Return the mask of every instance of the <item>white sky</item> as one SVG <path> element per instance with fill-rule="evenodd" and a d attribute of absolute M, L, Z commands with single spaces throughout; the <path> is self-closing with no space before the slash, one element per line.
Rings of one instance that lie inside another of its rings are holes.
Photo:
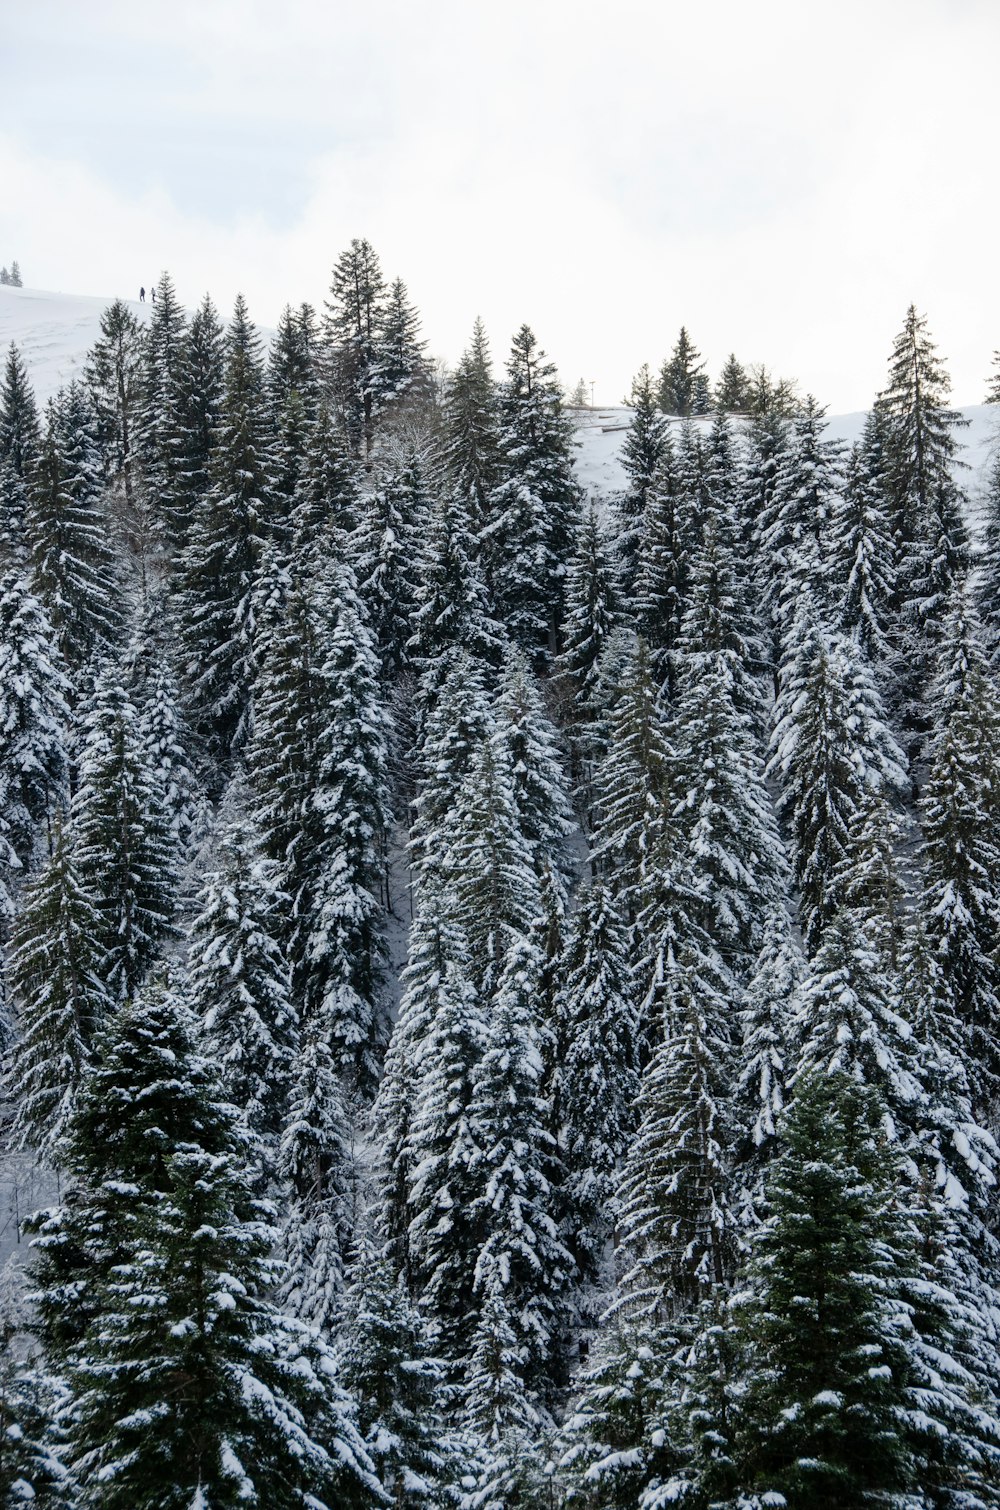
<path fill-rule="evenodd" d="M 480 312 L 501 360 L 514 327 L 527 319 L 568 382 L 595 379 L 598 402 L 618 402 L 641 362 L 659 363 L 684 322 L 715 373 L 728 351 L 798 379 L 836 412 L 865 407 L 883 380 L 888 349 L 911 299 L 927 314 L 961 403 L 979 403 L 1000 333 L 1000 198 L 998 187 L 1000 0 L 713 0 L 495 0 L 128 0 L 0 0 L 0 262 L 16 257 L 30 286 L 131 298 L 166 266 L 189 304 L 208 288 L 224 311 L 241 288 L 261 324 L 273 325 L 285 300 L 322 302 L 334 258 L 352 236 L 368 235 L 389 275 L 406 279 L 434 353 L 455 360 Z"/>

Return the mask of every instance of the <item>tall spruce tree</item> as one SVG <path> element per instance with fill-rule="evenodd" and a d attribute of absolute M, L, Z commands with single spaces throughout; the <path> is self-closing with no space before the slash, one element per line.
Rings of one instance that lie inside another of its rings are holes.
<path fill-rule="evenodd" d="M 684 326 L 682 326 L 671 356 L 661 367 L 658 398 L 660 407 L 666 414 L 685 417 L 707 412 L 707 384 L 703 379 L 704 365 Z"/>
<path fill-rule="evenodd" d="M 195 1051 L 195 1022 L 183 999 L 159 984 L 123 1006 L 106 1024 L 99 1059 L 83 1087 L 68 1137 L 66 1156 L 76 1195 L 46 1227 L 37 1268 L 42 1338 L 70 1384 L 73 1398 L 69 1422 L 70 1452 L 82 1505 L 184 1507 L 254 1500 L 277 1507 L 360 1503 L 377 1491 L 346 1397 L 330 1380 L 330 1363 L 316 1337 L 282 1318 L 268 1295 L 279 1272 L 269 1254 L 274 1233 L 247 1189 L 231 1110 L 217 1098 L 212 1067 Z M 72 1315 L 81 1291 L 71 1298 L 60 1281 L 61 1245 L 75 1251 L 85 1305 L 82 1331 Z M 68 1308 L 69 1336 L 59 1325 Z"/>
<path fill-rule="evenodd" d="M 71 690 L 60 666 L 52 629 L 39 600 L 31 594 L 24 579 L 11 573 L 0 578 L 0 828 L 22 867 L 29 866 L 39 828 L 66 800 L 68 781 L 68 697 Z"/>
<path fill-rule="evenodd" d="M 385 315 L 386 288 L 377 255 L 367 240 L 354 238 L 334 266 L 329 300 L 325 303 L 323 323 L 329 389 L 352 454 L 370 465 L 375 443 L 378 389 L 377 372 Z"/>
<path fill-rule="evenodd" d="M 500 445 L 498 401 L 487 335 L 481 320 L 476 318 L 470 343 L 450 379 L 444 396 L 445 456 L 448 473 L 456 498 L 465 511 L 468 527 L 478 535 L 488 521 L 491 497 L 500 480 Z"/>
<path fill-rule="evenodd" d="M 622 447 L 621 458 L 627 479 L 627 484 L 616 504 L 621 526 L 619 542 L 624 580 L 630 586 L 635 582 L 645 516 L 651 491 L 669 453 L 671 445 L 669 428 L 659 410 L 649 367 L 645 364 L 632 381 L 630 403 L 633 411 L 627 435 Z"/>

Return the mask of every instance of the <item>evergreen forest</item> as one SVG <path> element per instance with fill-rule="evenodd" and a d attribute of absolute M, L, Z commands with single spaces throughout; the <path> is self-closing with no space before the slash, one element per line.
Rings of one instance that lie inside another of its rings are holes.
<path fill-rule="evenodd" d="M 0 1281 L 0 1505 L 60 1510 L 986 1510 L 1000 1502 L 1000 449 L 984 485 L 962 468 L 962 419 L 924 315 L 909 307 L 856 444 L 831 439 L 821 402 L 733 355 L 713 380 L 685 327 L 660 370 L 640 369 L 628 400 L 621 491 L 598 497 L 578 480 L 571 412 L 555 368 L 526 324 L 496 357 L 480 321 L 452 371 L 431 360 L 409 289 L 358 239 L 338 257 L 324 307 L 288 307 L 266 345 L 241 297 L 226 320 L 208 299 L 186 311 L 165 274 L 143 325 L 124 301 L 111 303 L 81 373 L 40 410 L 17 346 L 0 363 L 0 909 L 3 1162 L 34 1170 L 46 1202 L 19 1220 L 17 1254 Z M 986 396 L 1000 407 L 1000 354 Z"/>

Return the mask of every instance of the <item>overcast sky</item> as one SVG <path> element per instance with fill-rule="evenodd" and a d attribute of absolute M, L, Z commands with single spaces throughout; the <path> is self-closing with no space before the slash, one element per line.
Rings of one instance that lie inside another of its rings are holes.
<path fill-rule="evenodd" d="M 130 0 L 0 0 L 0 262 L 16 257 L 30 286 L 131 298 L 167 267 L 188 304 L 207 289 L 224 309 L 242 289 L 261 324 L 273 325 L 284 302 L 322 302 L 334 257 L 354 235 L 373 241 L 387 274 L 406 280 L 434 354 L 455 360 L 478 312 L 501 360 L 514 327 L 528 320 L 568 383 L 594 379 L 598 402 L 618 402 L 641 362 L 659 363 L 684 322 L 715 373 L 729 350 L 799 380 L 834 412 L 866 407 L 884 376 L 886 354 L 911 300 L 928 315 L 960 403 L 979 403 L 1000 333 L 1000 195 L 998 191 L 1000 0 L 756 0 L 616 0 L 367 0 Z"/>

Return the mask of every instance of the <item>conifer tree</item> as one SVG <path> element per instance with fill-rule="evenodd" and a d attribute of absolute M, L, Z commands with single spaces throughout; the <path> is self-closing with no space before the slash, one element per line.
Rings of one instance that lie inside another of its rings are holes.
<path fill-rule="evenodd" d="M 482 1147 L 476 1112 L 479 1066 L 486 1048 L 487 1030 L 482 1011 L 461 963 L 449 959 L 435 986 L 433 1013 L 422 1051 L 419 1088 L 406 1147 L 409 1210 L 408 1255 L 415 1295 L 440 1332 L 442 1345 L 448 1356 L 466 1356 L 470 1351 L 478 1313 L 474 1292 L 475 1268 L 485 1231 L 479 1163 Z"/>
<path fill-rule="evenodd" d="M 12 1507 L 28 1504 L 39 1510 L 74 1510 L 74 1485 L 61 1456 L 62 1436 L 56 1420 L 66 1401 L 66 1389 L 37 1365 L 37 1360 L 18 1356 L 23 1304 L 10 1262 L 0 1276 L 0 1481 L 0 1503 Z"/>
<path fill-rule="evenodd" d="M 772 625 L 780 639 L 787 634 L 802 592 L 807 588 L 819 602 L 825 603 L 832 590 L 828 577 L 832 522 L 843 490 L 842 444 L 824 438 L 826 412 L 810 395 L 792 423 L 788 444 L 776 461 L 773 488 L 757 523 L 759 546 L 764 558 L 766 601 Z"/>
<path fill-rule="evenodd" d="M 957 1017 L 967 1036 L 963 1046 L 973 1076 L 975 1109 L 983 1117 L 994 1104 L 1000 1072 L 1000 1058 L 994 1025 L 998 1009 L 994 953 L 997 942 L 997 878 L 1000 874 L 1000 834 L 996 820 L 1000 780 L 1000 709 L 978 640 L 974 619 L 960 597 L 956 599 L 945 627 L 938 678 L 932 692 L 937 724 L 929 750 L 931 765 L 921 804 L 924 845 L 924 881 L 921 909 Z"/>
<path fill-rule="evenodd" d="M 671 356 L 663 365 L 660 375 L 659 398 L 660 407 L 666 414 L 686 417 L 705 412 L 708 406 L 704 401 L 704 384 L 698 381 L 704 371 L 704 365 L 684 326 L 682 326 Z"/>
<path fill-rule="evenodd" d="M 16 1098 L 15 1140 L 51 1157 L 70 1120 L 84 1068 L 89 1061 L 94 1035 L 109 1004 L 104 978 L 104 956 L 98 944 L 103 926 L 95 904 L 83 887 L 70 834 L 56 816 L 52 854 L 46 866 L 32 880 L 23 898 L 6 963 L 6 985 L 15 1016 L 16 1037 L 7 1079 L 8 1091 Z"/>
<path fill-rule="evenodd" d="M 500 480 L 500 447 L 498 401 L 487 335 L 481 320 L 476 318 L 470 343 L 449 381 L 444 397 L 445 459 L 455 498 L 465 511 L 468 528 L 478 534 L 487 524 L 492 494 Z"/>
<path fill-rule="evenodd" d="M 155 525 L 161 540 L 176 552 L 187 533 L 189 499 L 183 476 L 186 460 L 184 401 L 184 370 L 186 319 L 169 274 L 164 271 L 159 281 L 144 344 L 144 379 L 142 385 L 140 426 L 144 480 Z"/>
<path fill-rule="evenodd" d="M 690 948 L 673 959 L 662 989 L 663 1035 L 644 1072 L 638 1101 L 639 1127 L 627 1155 L 621 1179 L 617 1245 L 622 1273 L 618 1303 L 629 1316 L 640 1313 L 659 1325 L 691 1315 L 706 1295 L 726 1281 L 732 1269 L 734 1237 L 727 1193 L 725 1107 L 723 1097 L 733 1053 L 726 1027 L 727 1004 L 708 979 Z"/>
<path fill-rule="evenodd" d="M 674 671 L 673 658 L 687 601 L 690 551 L 695 539 L 692 485 L 698 483 L 692 472 L 694 437 L 687 436 L 687 477 L 681 477 L 681 463 L 667 450 L 649 492 L 640 543 L 634 598 L 636 628 L 648 644 L 653 672 L 658 682 L 672 692 Z"/>
<path fill-rule="evenodd" d="M 749 379 L 746 370 L 732 352 L 723 364 L 714 395 L 714 405 L 719 412 L 725 414 L 745 414 L 749 408 Z"/>
<path fill-rule="evenodd" d="M 1000 351 L 994 353 L 993 364 L 996 370 L 989 379 L 985 401 L 988 404 L 1000 403 Z"/>
<path fill-rule="evenodd" d="M 593 1283 L 601 1279 L 607 1242 L 613 1228 L 618 1167 L 626 1152 L 635 1125 L 634 1106 L 638 1089 L 638 1028 L 634 984 L 623 920 L 607 888 L 598 882 L 582 889 L 562 965 L 563 980 L 558 995 L 558 1011 L 565 1056 L 557 1068 L 559 1084 L 559 1153 L 565 1176 L 559 1194 L 563 1233 L 581 1281 Z"/>
<path fill-rule="evenodd" d="M 0 392 L 0 462 L 7 462 L 17 478 L 25 482 L 29 477 L 40 446 L 41 434 L 36 404 L 24 360 L 17 345 L 11 341 L 6 358 Z"/>
<path fill-rule="evenodd" d="M 855 636 L 872 665 L 884 664 L 891 654 L 897 597 L 897 551 L 888 514 L 885 477 L 886 467 L 882 413 L 876 406 L 867 419 L 862 437 L 852 450 L 842 497 L 835 503 L 831 536 L 836 590 L 840 597 L 840 626 Z"/>
<path fill-rule="evenodd" d="M 651 491 L 658 475 L 664 467 L 671 447 L 669 429 L 657 406 L 649 365 L 644 365 L 633 380 L 630 395 L 632 414 L 628 433 L 621 449 L 621 460 L 628 482 L 616 505 L 621 527 L 619 542 L 624 580 L 629 586 L 635 581 L 644 521 Z"/>
<path fill-rule="evenodd" d="M 308 435 L 305 455 L 292 510 L 293 551 L 297 557 L 325 549 L 329 541 L 351 533 L 358 526 L 360 505 L 358 485 L 354 466 L 349 459 L 336 432 L 329 406 L 321 401 Z"/>
<path fill-rule="evenodd" d="M 982 546 L 977 563 L 975 582 L 975 602 L 983 628 L 984 644 L 992 666 L 996 666 L 1000 657 L 1000 452 L 990 466 L 983 504 L 984 520 L 982 532 Z"/>
<path fill-rule="evenodd" d="M 423 726 L 415 758 L 417 787 L 410 838 L 411 864 L 420 871 L 449 869 L 444 833 L 450 824 L 458 794 L 476 754 L 493 730 L 493 719 L 488 705 L 483 665 L 460 646 L 432 671 L 432 688 L 440 685 L 435 695 L 429 695 L 423 683 L 419 695 L 425 706 Z"/>
<path fill-rule="evenodd" d="M 273 1151 L 285 1122 L 298 1034 L 296 1016 L 290 1000 L 289 970 L 280 943 L 282 897 L 275 882 L 274 865 L 261 857 L 245 819 L 236 816 L 223 831 L 217 868 L 207 876 L 199 897 L 200 910 L 192 924 L 188 971 L 191 1008 L 202 1021 L 205 1041 L 221 1073 L 223 1089 L 252 1135 L 266 1144 L 265 1157 L 273 1163 Z"/>
<path fill-rule="evenodd" d="M 253 666 L 253 590 L 271 514 L 271 458 L 259 337 L 248 316 L 245 300 L 238 295 L 226 340 L 225 389 L 211 464 L 211 485 L 195 507 L 183 563 L 181 589 L 181 628 L 186 660 L 186 675 L 196 703 L 198 724 L 218 762 L 225 763 L 245 736 Z"/>
<path fill-rule="evenodd" d="M 137 711 L 122 683 L 120 669 L 110 661 L 102 670 L 85 715 L 79 786 L 73 798 L 74 848 L 83 886 L 92 898 L 100 921 L 96 937 L 103 956 L 101 973 L 113 997 L 128 997 L 138 986 L 170 927 L 175 897 L 174 852 L 162 795 L 143 746 Z"/>
<path fill-rule="evenodd" d="M 326 301 L 323 325 L 329 386 L 352 454 L 370 465 L 375 441 L 378 389 L 376 374 L 385 317 L 385 285 L 377 255 L 367 240 L 354 238 L 333 267 L 330 301 Z"/>
<path fill-rule="evenodd" d="M 465 510 L 452 495 L 435 500 L 424 523 L 416 576 L 408 654 L 420 678 L 418 700 L 424 713 L 439 692 L 457 650 L 464 649 L 484 668 L 495 668 L 502 654 L 503 630 L 493 618 L 476 561 L 476 542 L 467 526 Z"/>
<path fill-rule="evenodd" d="M 83 1088 L 67 1141 L 67 1168 L 75 1184 L 74 1199 L 46 1223 L 37 1270 L 42 1338 L 70 1384 L 73 1400 L 69 1421 L 70 1453 L 83 1505 L 184 1507 L 256 1500 L 276 1507 L 362 1503 L 377 1490 L 345 1394 L 330 1381 L 330 1361 L 316 1337 L 281 1317 L 268 1295 L 279 1273 L 269 1254 L 274 1234 L 247 1188 L 232 1112 L 216 1095 L 211 1067 L 194 1050 L 195 1023 L 182 998 L 158 985 L 122 1007 L 107 1023 L 98 1059 Z M 67 1248 L 78 1255 L 80 1281 L 72 1297 L 59 1281 Z M 77 1334 L 59 1327 L 67 1306 Z"/>
<path fill-rule="evenodd" d="M 335 1052 L 368 1089 L 372 1089 L 381 1027 L 379 1001 L 382 944 L 380 895 L 382 848 L 389 821 L 386 785 L 386 720 L 379 693 L 372 640 L 349 566 L 329 558 L 292 587 L 277 622 L 262 648 L 254 735 L 249 764 L 265 851 L 276 862 L 281 889 L 291 898 L 290 924 L 286 945 L 292 969 L 293 998 L 304 1019 L 320 1009 L 335 1035 Z"/>
<path fill-rule="evenodd" d="M 487 1298 L 478 1323 L 466 1384 L 465 1421 L 471 1436 L 480 1446 L 481 1464 L 466 1502 L 472 1510 L 502 1510 L 506 1507 L 539 1503 L 539 1488 L 534 1444 L 541 1421 L 540 1413 L 524 1386 L 525 1357 L 507 1301 L 497 1288 Z"/>
<path fill-rule="evenodd" d="M 68 784 L 67 739 L 69 685 L 60 667 L 52 630 L 40 602 L 29 592 L 25 580 L 11 573 L 0 578 L 0 826 L 21 867 L 27 867 L 32 856 L 38 828 L 64 801 Z"/>
<path fill-rule="evenodd" d="M 90 408 L 82 389 L 71 384 L 58 401 L 49 403 L 41 448 L 33 470 L 26 517 L 32 588 L 43 604 L 57 637 L 59 649 L 71 674 L 80 671 L 90 658 L 113 646 L 120 628 L 121 613 L 105 517 L 99 506 L 100 467 Z"/>
<path fill-rule="evenodd" d="M 475 1073 L 471 1114 L 476 1130 L 478 1154 L 473 1171 L 479 1186 L 471 1217 L 481 1223 L 486 1236 L 476 1259 L 475 1286 L 480 1305 L 495 1298 L 503 1302 L 522 1361 L 521 1377 L 529 1388 L 538 1389 L 561 1374 L 560 1346 L 566 1290 L 573 1272 L 573 1260 L 560 1239 L 555 1218 L 555 1198 L 543 1166 L 551 1143 L 540 1093 L 542 1066 L 533 1007 L 542 963 L 533 942 L 520 936 L 510 944 L 496 989 L 484 1053 Z"/>
<path fill-rule="evenodd" d="M 418 591 L 419 545 L 424 536 L 429 503 L 423 484 L 419 460 L 414 452 L 400 468 L 387 471 L 378 481 L 363 510 L 352 543 L 352 555 L 385 682 L 392 683 L 409 669 L 409 644 Z"/>
<path fill-rule="evenodd" d="M 145 667 L 140 714 L 140 737 L 152 772 L 159 786 L 163 808 L 176 854 L 181 861 L 187 858 L 195 841 L 203 815 L 203 805 L 192 751 L 193 737 L 187 724 L 176 679 L 165 657 L 154 644 L 150 648 Z"/>
<path fill-rule="evenodd" d="M 377 356 L 371 378 L 375 410 L 381 420 L 432 398 L 433 387 L 425 353 L 426 343 L 420 336 L 420 318 L 409 299 L 407 288 L 401 279 L 395 279 L 389 288 L 382 317 Z"/>
<path fill-rule="evenodd" d="M 840 906 L 838 886 L 850 834 L 869 788 L 899 794 L 905 789 L 904 759 L 886 725 L 877 691 L 857 648 L 845 638 L 829 632 L 817 620 L 807 599 L 797 615 L 791 634 L 791 656 L 782 674 L 778 700 L 775 707 L 770 770 L 781 782 L 780 811 L 787 816 L 790 828 L 793 874 L 799 893 L 799 906 L 807 952 L 814 952 L 823 928 Z"/>
<path fill-rule="evenodd" d="M 369 1247 L 363 1249 L 352 1270 L 338 1354 L 338 1378 L 357 1403 L 358 1424 L 388 1501 L 404 1510 L 455 1502 L 462 1463 L 445 1427 L 446 1371 L 444 1362 L 434 1355 L 432 1334 L 390 1265 Z"/>
<path fill-rule="evenodd" d="M 179 547 L 186 547 L 191 524 L 200 498 L 208 491 L 211 481 L 211 460 L 223 408 L 225 371 L 225 333 L 211 298 L 206 295 L 188 324 L 181 354 L 180 387 L 180 414 L 183 438 L 183 464 L 176 481 L 186 496 L 175 525 L 179 530 Z"/>
<path fill-rule="evenodd" d="M 498 689 L 494 741 L 502 751 L 513 776 L 514 799 L 519 829 L 539 878 L 547 871 L 569 874 L 568 840 L 572 830 L 567 782 L 554 728 L 543 707 L 540 688 L 520 651 L 509 650 Z"/>
<path fill-rule="evenodd" d="M 746 1299 L 742 1298 L 738 1324 L 751 1349 L 743 1409 L 745 1454 L 740 1474 L 745 1495 L 782 1495 L 790 1510 L 862 1504 L 875 1496 L 900 1500 L 918 1488 L 906 1430 L 907 1385 L 906 1318 L 899 1290 L 899 1275 L 914 1264 L 894 1203 L 895 1162 L 879 1134 L 883 1111 L 876 1093 L 842 1072 L 804 1077 L 783 1128 L 784 1150 L 772 1166 L 766 1194 L 771 1215 L 756 1243 Z"/>
<path fill-rule="evenodd" d="M 135 457 L 143 398 L 144 359 L 143 332 L 136 317 L 124 300 L 114 301 L 101 315 L 100 336 L 89 352 L 85 377 L 95 408 L 107 474 L 110 480 L 121 479 L 127 513 L 132 514 L 136 501 Z"/>
<path fill-rule="evenodd" d="M 576 532 L 581 492 L 573 476 L 569 430 L 554 369 L 529 328 L 524 325 L 515 335 L 500 398 L 502 479 L 490 500 L 490 518 L 483 535 L 486 580 L 497 612 L 514 641 L 539 664 L 545 664 L 560 650 L 565 609 L 565 578 Z"/>

